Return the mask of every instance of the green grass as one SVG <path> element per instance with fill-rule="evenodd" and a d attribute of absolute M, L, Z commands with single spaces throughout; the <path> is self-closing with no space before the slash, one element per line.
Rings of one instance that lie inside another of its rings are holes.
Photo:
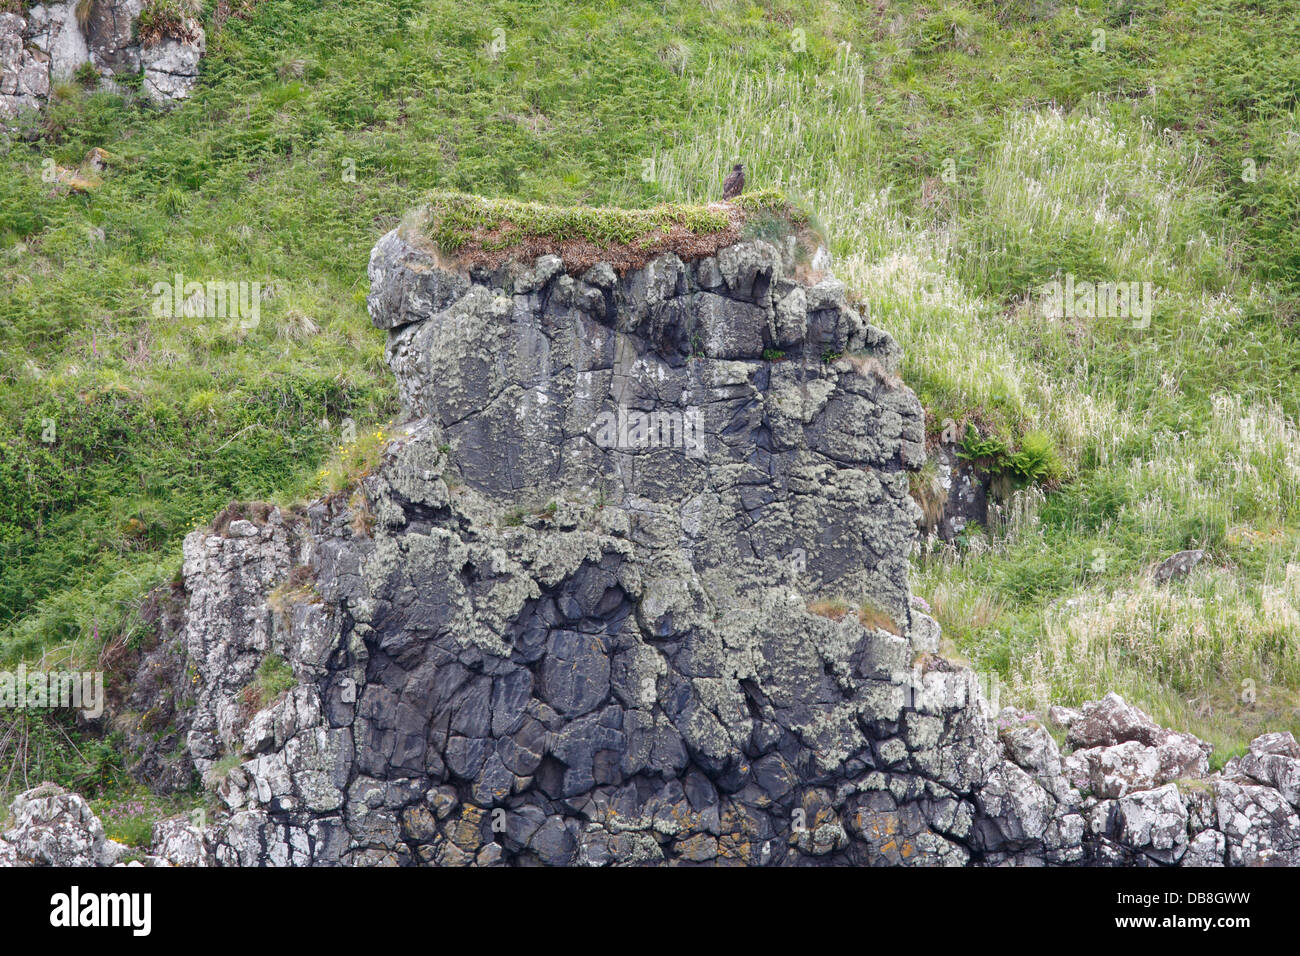
<path fill-rule="evenodd" d="M 189 103 L 166 116 L 113 95 L 66 87 L 0 158 L 0 662 L 65 648 L 90 661 L 104 640 L 138 634 L 140 596 L 178 571 L 180 539 L 232 499 L 292 500 L 345 486 L 373 457 L 342 439 L 347 419 L 365 436 L 398 413 L 379 333 L 365 316 L 365 264 L 373 242 L 432 194 L 473 193 L 496 201 L 454 200 L 447 242 L 507 212 L 538 230 L 614 242 L 664 220 L 591 208 L 695 207 L 690 228 L 708 228 L 723 175 L 742 160 L 751 189 L 778 189 L 808 211 L 836 255 L 835 271 L 906 350 L 902 375 L 921 397 L 936 435 L 947 418 L 1001 440 L 1029 484 L 962 547 L 917 565 L 916 588 L 938 608 L 953 648 L 1029 702 L 1093 698 L 1111 688 L 1230 747 L 1262 728 L 1299 727 L 1295 628 L 1288 632 L 1288 564 L 1300 563 L 1297 300 L 1300 293 L 1300 23 L 1283 0 L 1047 3 L 685 2 L 650 3 L 408 0 L 269 0 L 210 34 L 203 78 Z M 1066 273 L 1081 279 L 1154 282 L 1161 290 L 1148 328 L 1117 319 L 1057 321 L 1035 308 L 1034 287 Z M 152 288 L 174 278 L 262 283 L 260 322 L 151 315 Z M 55 193 L 41 177 L 44 160 L 74 168 L 95 145 L 113 156 L 102 185 L 84 196 Z M 1209 549 L 1197 578 L 1153 591 L 1142 576 L 1153 561 L 1189 545 Z M 1105 609 L 1132 608 L 1147 624 L 1122 627 Z M 1251 705 L 1237 691 L 1244 679 L 1260 688 Z"/>
<path fill-rule="evenodd" d="M 255 712 L 269 705 L 297 684 L 291 667 L 283 657 L 275 654 L 267 654 L 260 663 L 254 679 L 245 690 L 245 696 L 251 711 Z"/>
<path fill-rule="evenodd" d="M 116 740 L 112 735 L 102 738 L 86 736 L 79 732 L 71 715 L 67 712 L 35 709 L 14 709 L 0 712 L 0 817 L 6 813 L 12 796 L 48 780 L 57 781 L 70 788 L 86 793 L 118 789 L 127 782 Z"/>
<path fill-rule="evenodd" d="M 482 241 L 485 248 L 504 249 L 530 237 L 558 241 L 581 239 L 600 247 L 618 244 L 627 245 L 653 234 L 680 227 L 696 235 L 716 234 L 727 229 L 731 222 L 726 211 L 705 206 L 660 205 L 651 209 L 631 210 L 577 206 L 557 206 L 456 193 L 438 192 L 422 207 L 420 221 L 412 226 L 445 251 L 453 252 L 472 240 Z"/>
<path fill-rule="evenodd" d="M 153 827 L 163 820 L 182 815 L 188 820 L 201 819 L 194 811 L 210 812 L 205 805 L 206 796 L 200 791 L 196 791 L 164 796 L 154 794 L 141 787 L 124 787 L 107 797 L 91 801 L 91 808 L 101 820 L 108 838 L 131 848 L 147 850 L 151 845 Z"/>
<path fill-rule="evenodd" d="M 1254 4 L 1248 18 L 1226 4 L 1171 3 L 1119 12 L 1106 3 L 1042 9 L 1002 5 L 890 3 L 885 13 L 814 34 L 787 68 L 752 73 L 725 55 L 690 75 L 692 116 L 715 134 L 666 148 L 655 159 L 661 183 L 688 200 L 709 194 L 711 169 L 743 156 L 753 182 L 773 181 L 816 214 L 831 238 L 837 272 L 905 349 L 902 375 L 921 397 L 936 439 L 947 421 L 978 428 L 961 450 L 1007 478 L 989 526 L 918 562 L 913 585 L 937 608 L 952 651 L 1000 678 L 1018 703 L 1076 702 L 1115 689 L 1160 716 L 1230 748 L 1266 728 L 1300 729 L 1300 636 L 1289 615 L 1300 540 L 1297 370 L 1295 249 L 1297 85 L 1272 70 L 1295 63 L 1300 27 L 1279 3 Z M 1063 320 L 1043 314 L 1041 283 L 1071 275 L 1089 281 L 1150 282 L 1158 291 L 1149 324 L 1108 317 Z M 1146 574 L 1155 561 L 1188 546 L 1209 549 L 1197 579 L 1154 589 Z M 1093 30 L 1105 30 L 1105 49 L 1092 49 Z"/>

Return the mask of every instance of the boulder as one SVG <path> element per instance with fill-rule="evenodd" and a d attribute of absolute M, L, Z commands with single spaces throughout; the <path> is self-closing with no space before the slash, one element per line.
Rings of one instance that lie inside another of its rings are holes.
<path fill-rule="evenodd" d="M 81 796 L 50 783 L 45 783 L 17 795 L 10 808 L 12 825 L 3 835 L 3 842 L 12 849 L 3 854 L 35 865 L 48 866 L 94 866 L 109 865 L 116 860 L 115 848 L 109 846 L 101 822 Z"/>
<path fill-rule="evenodd" d="M 1177 787 L 1172 783 L 1155 789 L 1141 791 L 1122 796 L 1115 803 L 1114 833 L 1117 841 L 1160 863 L 1169 864 L 1178 862 L 1186 851 L 1188 844 L 1188 812 Z"/>
<path fill-rule="evenodd" d="M 1300 810 L 1300 747 L 1291 733 L 1273 733 L 1258 737 L 1250 744 L 1248 754 L 1229 760 L 1222 771 L 1226 778 L 1242 778 L 1270 786 L 1277 790 L 1285 801 L 1293 807 Z"/>
<path fill-rule="evenodd" d="M 169 819 L 155 824 L 152 835 L 152 855 L 170 865 L 186 867 L 202 867 L 210 865 L 210 857 L 203 830 L 183 819 Z"/>
<path fill-rule="evenodd" d="M 1166 559 L 1157 566 L 1153 573 L 1154 580 L 1158 582 L 1164 582 L 1174 579 L 1184 577 L 1200 562 L 1205 552 L 1201 549 L 1179 551 Z"/>
<path fill-rule="evenodd" d="M 1243 785 L 1225 780 L 1215 782 L 1215 805 L 1218 828 L 1226 839 L 1228 864 L 1234 866 L 1291 866 L 1300 864 L 1300 817 L 1275 789 L 1260 785 Z"/>
<path fill-rule="evenodd" d="M 187 98 L 198 80 L 200 62 L 205 52 L 205 38 L 201 29 L 193 39 L 164 38 L 160 42 L 143 47 L 140 55 L 143 78 L 143 92 L 156 106 L 171 107 Z"/>

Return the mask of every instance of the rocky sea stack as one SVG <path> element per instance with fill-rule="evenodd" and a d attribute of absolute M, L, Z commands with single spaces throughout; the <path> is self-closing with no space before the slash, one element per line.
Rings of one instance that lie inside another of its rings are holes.
<path fill-rule="evenodd" d="M 939 658 L 939 626 L 910 600 L 906 573 L 917 524 L 908 475 L 925 461 L 923 409 L 896 374 L 901 351 L 832 275 L 815 229 L 773 197 L 727 206 L 607 214 L 444 197 L 376 244 L 369 265 L 371 320 L 384 331 L 406 418 L 376 465 L 349 487 L 294 513 L 266 506 L 237 507 L 185 540 L 184 576 L 163 616 L 163 639 L 143 663 L 115 718 L 136 744 L 136 774 L 160 789 L 187 786 L 197 774 L 217 790 L 225 810 L 203 828 L 177 820 L 159 826 L 151 860 L 228 865 L 492 865 L 725 864 L 730 865 L 1247 864 L 1300 862 L 1300 749 L 1289 735 L 1268 735 L 1214 776 L 1202 742 L 1161 728 L 1116 697 L 1052 715 L 1069 753 L 1033 714 L 990 708 L 973 673 Z M 0 842 L 11 860 L 40 857 L 40 827 L 89 827 L 69 794 L 32 793 L 22 798 L 26 824 Z M 81 834 L 84 862 L 111 862 L 103 840 Z"/>

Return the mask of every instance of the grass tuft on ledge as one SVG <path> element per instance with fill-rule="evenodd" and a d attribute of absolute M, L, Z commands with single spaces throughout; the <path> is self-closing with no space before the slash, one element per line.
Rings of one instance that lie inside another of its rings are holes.
<path fill-rule="evenodd" d="M 673 251 L 686 261 L 705 257 L 741 238 L 744 224 L 752 218 L 778 220 L 793 233 L 809 221 L 807 214 L 791 204 L 779 190 L 766 189 L 744 194 L 733 201 L 707 204 L 663 204 L 642 210 L 576 205 L 563 206 L 445 191 L 436 192 L 402 224 L 406 237 L 427 240 L 440 252 L 468 262 L 493 267 L 510 258 L 526 258 L 549 253 L 559 254 L 573 272 L 605 259 L 621 270 L 641 265 L 655 255 Z"/>

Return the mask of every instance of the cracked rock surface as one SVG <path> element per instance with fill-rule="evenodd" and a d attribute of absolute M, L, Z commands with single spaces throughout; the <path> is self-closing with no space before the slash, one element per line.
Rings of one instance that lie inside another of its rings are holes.
<path fill-rule="evenodd" d="M 84 26 L 76 19 L 77 0 L 65 0 L 61 3 L 33 4 L 24 15 L 0 12 L 0 121 L 13 119 L 26 110 L 40 110 L 48 99 L 53 84 L 70 80 L 81 66 L 88 64 L 96 68 L 105 87 L 115 88 L 114 77 L 142 74 L 144 92 L 155 105 L 167 108 L 187 98 L 198 78 L 199 62 L 206 49 L 202 27 L 192 22 L 193 37 L 186 40 L 167 38 L 153 45 L 142 45 L 136 37 L 136 26 L 144 0 L 98 0 L 91 6 Z"/>
<path fill-rule="evenodd" d="M 147 751 L 134 764 L 138 776 L 163 789 L 201 773 L 225 808 L 206 828 L 179 819 L 158 824 L 148 860 L 190 865 L 1249 865 L 1300 862 L 1300 750 L 1289 735 L 1264 735 L 1219 774 L 1208 774 L 1208 745 L 1159 726 L 1115 695 L 1041 720 L 1010 707 L 995 714 L 972 672 L 938 658 L 939 626 L 912 605 L 905 572 L 917 525 L 907 475 L 923 461 L 922 409 L 894 374 L 900 351 L 829 276 L 805 273 L 784 247 L 750 239 L 693 262 L 667 254 L 623 275 L 604 265 L 574 276 L 554 256 L 471 273 L 398 230 L 378 242 L 370 264 L 372 321 L 383 330 L 408 419 L 377 464 L 352 487 L 293 513 L 250 506 L 185 539 L 183 610 L 162 620 L 163 640 L 142 663 L 129 708 L 159 707 L 184 741 L 186 767 Z M 292 671 L 293 686 L 269 699 L 255 690 L 273 662 Z M 0 862 L 35 859 L 21 830 L 0 840 Z M 93 824 L 69 847 L 95 863 Z"/>

